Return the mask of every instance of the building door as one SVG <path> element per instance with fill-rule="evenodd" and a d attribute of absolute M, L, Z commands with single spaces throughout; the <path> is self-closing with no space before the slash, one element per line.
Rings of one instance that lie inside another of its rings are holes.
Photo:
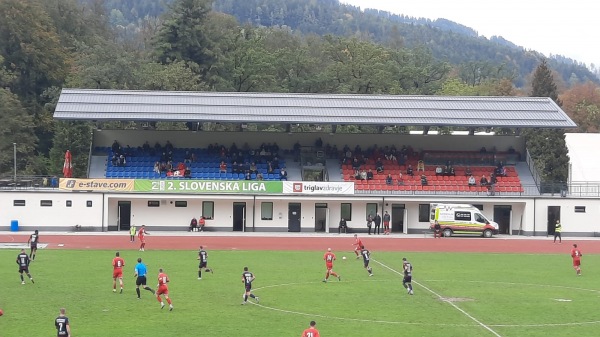
<path fill-rule="evenodd" d="M 301 204 L 299 203 L 289 203 L 288 206 L 288 232 L 300 232 L 301 230 Z"/>
<path fill-rule="evenodd" d="M 392 204 L 391 215 L 391 231 L 394 233 L 403 233 L 404 231 L 404 220 L 405 208 L 405 204 Z"/>
<path fill-rule="evenodd" d="M 118 201 L 118 216 L 117 220 L 118 224 L 116 230 L 122 230 L 127 231 L 130 229 L 131 223 L 131 202 L 129 201 Z"/>
<path fill-rule="evenodd" d="M 246 222 L 246 203 L 244 202 L 234 202 L 233 205 L 233 231 L 243 231 L 245 230 Z"/>
<path fill-rule="evenodd" d="M 327 203 L 316 203 L 315 206 L 315 232 L 325 232 L 327 227 L 328 213 Z"/>
<path fill-rule="evenodd" d="M 511 222 L 512 206 L 508 205 L 494 205 L 494 212 L 493 219 L 499 226 L 499 234 L 511 234 Z"/>
<path fill-rule="evenodd" d="M 554 235 L 555 229 L 555 225 L 557 220 L 560 220 L 561 209 L 560 206 L 548 206 L 547 215 L 547 231 L 548 235 Z"/>

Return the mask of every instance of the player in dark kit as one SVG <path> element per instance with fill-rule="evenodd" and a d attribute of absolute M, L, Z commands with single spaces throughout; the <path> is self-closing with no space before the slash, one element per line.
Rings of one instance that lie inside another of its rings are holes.
<path fill-rule="evenodd" d="M 29 265 L 31 260 L 25 251 L 25 249 L 22 249 L 20 254 L 17 257 L 16 262 L 19 266 L 19 271 L 21 280 L 21 284 L 25 284 L 23 273 L 24 273 L 28 276 L 32 283 L 34 283 L 34 281 L 29 271 Z"/>
<path fill-rule="evenodd" d="M 252 273 L 248 271 L 248 267 L 244 267 L 244 271 L 242 275 L 242 283 L 243 281 L 245 287 L 244 300 L 241 304 L 243 305 L 247 303 L 248 297 L 254 298 L 257 304 L 259 301 L 259 297 L 255 296 L 251 291 L 252 287 L 252 282 L 254 281 L 255 277 Z"/>
<path fill-rule="evenodd" d="M 369 275 L 369 276 L 373 276 L 372 269 L 369 265 L 370 259 L 370 251 L 366 249 L 363 249 L 361 252 L 362 257 L 363 255 L 364 268 L 368 271 Z"/>
<path fill-rule="evenodd" d="M 55 319 L 55 326 L 57 330 L 57 336 L 60 337 L 70 337 L 71 335 L 70 323 L 68 317 L 65 316 L 66 312 L 66 308 L 62 308 L 61 307 L 59 316 Z"/>
<path fill-rule="evenodd" d="M 31 260 L 35 260 L 35 256 L 37 251 L 37 247 L 39 240 L 39 234 L 38 230 L 35 230 L 33 234 L 30 235 L 28 242 L 29 245 L 30 243 L 30 247 L 31 251 L 29 256 Z"/>
<path fill-rule="evenodd" d="M 200 249 L 198 253 L 199 266 L 198 273 L 198 280 L 202 280 L 202 269 L 204 268 L 206 272 L 210 272 L 213 273 L 212 269 L 207 268 L 207 260 L 208 256 L 207 252 L 203 249 L 203 246 L 200 246 Z"/>
<path fill-rule="evenodd" d="M 408 262 L 406 258 L 403 258 L 403 270 L 404 272 L 403 285 L 407 291 L 408 295 L 413 295 L 412 278 L 412 268 L 413 270 L 412 263 Z"/>

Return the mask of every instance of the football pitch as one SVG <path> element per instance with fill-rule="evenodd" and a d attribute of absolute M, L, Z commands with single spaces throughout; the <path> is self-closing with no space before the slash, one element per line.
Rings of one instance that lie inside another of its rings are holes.
<path fill-rule="evenodd" d="M 600 258 L 587 254 L 583 259 L 583 276 L 577 278 L 568 255 L 380 252 L 372 251 L 373 278 L 369 275 L 351 251 L 338 252 L 334 270 L 341 274 L 341 282 L 332 277 L 328 283 L 323 283 L 325 268 L 321 251 L 209 251 L 209 266 L 215 273 L 203 273 L 202 280 L 197 280 L 197 251 L 120 251 L 126 263 L 124 270 L 124 294 L 112 293 L 112 261 L 115 251 L 40 250 L 30 269 L 35 281 L 21 285 L 15 261 L 18 250 L 0 250 L 2 289 L 0 303 L 5 315 L 0 318 L 0 336 L 55 336 L 54 321 L 60 307 L 66 307 L 74 336 L 299 336 L 311 320 L 315 320 L 322 336 L 455 336 L 459 337 L 478 336 L 528 337 L 539 336 L 597 336 L 600 325 L 600 313 L 597 309 L 600 301 Z M 142 257 L 149 270 L 148 285 L 155 289 L 158 268 L 163 268 L 170 278 L 169 289 L 175 310 L 160 309 L 160 304 L 150 292 L 142 290 L 142 299 L 136 299 L 133 271 L 137 257 Z M 253 292 L 260 297 L 260 303 L 242 306 L 243 285 L 240 278 L 245 265 L 256 275 Z M 402 286 L 401 257 L 407 257 L 414 267 L 413 279 L 414 296 L 408 295 Z"/>

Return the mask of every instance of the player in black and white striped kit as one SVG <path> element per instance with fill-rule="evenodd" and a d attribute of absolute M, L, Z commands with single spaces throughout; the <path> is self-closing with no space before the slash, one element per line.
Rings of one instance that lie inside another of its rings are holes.
<path fill-rule="evenodd" d="M 208 253 L 203 249 L 203 245 L 202 247 L 201 245 L 198 254 L 199 265 L 198 274 L 198 280 L 202 280 L 202 269 L 204 268 L 206 272 L 210 272 L 213 273 L 212 269 L 209 269 L 207 266 Z"/>
<path fill-rule="evenodd" d="M 369 265 L 370 259 L 370 251 L 365 248 L 363 248 L 361 252 L 362 257 L 363 255 L 364 268 L 368 271 L 369 275 L 369 276 L 373 276 L 372 269 Z"/>
<path fill-rule="evenodd" d="M 33 234 L 30 235 L 28 242 L 28 244 L 30 244 L 31 251 L 29 257 L 32 261 L 35 260 L 36 253 L 37 251 L 37 247 L 39 240 L 39 234 L 38 230 L 35 230 Z"/>
<path fill-rule="evenodd" d="M 403 281 L 403 285 L 409 295 L 413 295 L 412 278 L 412 273 L 413 267 L 411 263 L 405 258 L 403 258 L 403 268 L 404 274 Z"/>

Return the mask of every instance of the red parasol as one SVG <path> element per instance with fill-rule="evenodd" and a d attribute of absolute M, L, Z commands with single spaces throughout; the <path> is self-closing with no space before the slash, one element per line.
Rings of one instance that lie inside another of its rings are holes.
<path fill-rule="evenodd" d="M 65 154 L 65 159 L 63 169 L 63 176 L 66 178 L 71 178 L 73 173 L 72 157 L 70 151 L 71 150 L 67 150 Z"/>

